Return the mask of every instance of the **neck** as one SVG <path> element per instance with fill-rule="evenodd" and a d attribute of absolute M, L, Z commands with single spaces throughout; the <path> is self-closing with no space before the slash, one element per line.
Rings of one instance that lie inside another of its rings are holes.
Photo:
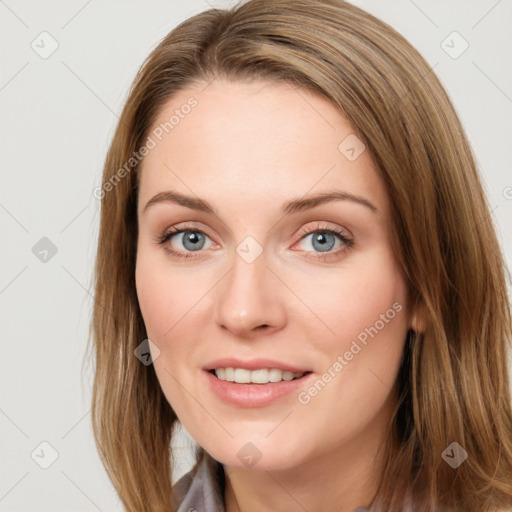
<path fill-rule="evenodd" d="M 366 430 L 359 433 L 357 439 L 351 439 L 329 451 L 292 468 L 260 471 L 224 466 L 225 476 L 225 496 L 226 512 L 280 512 L 318 510 L 326 512 L 352 512 L 359 507 L 369 506 L 375 495 L 383 472 L 384 460 L 383 447 L 386 441 L 387 429 L 390 419 L 389 415 L 383 414 L 381 418 L 374 421 Z"/>

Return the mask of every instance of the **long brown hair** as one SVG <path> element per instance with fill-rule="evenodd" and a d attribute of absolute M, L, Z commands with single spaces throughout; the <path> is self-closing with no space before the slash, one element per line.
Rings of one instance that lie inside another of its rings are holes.
<path fill-rule="evenodd" d="M 218 77 L 237 81 L 257 79 L 290 83 L 323 95 L 350 121 L 371 154 L 386 185 L 392 208 L 393 248 L 407 282 L 411 304 L 422 307 L 428 320 L 426 330 L 409 335 L 395 389 L 399 402 L 386 446 L 386 468 L 371 510 L 401 510 L 411 488 L 414 511 L 450 510 L 480 512 L 512 508 L 512 418 L 510 385 L 507 369 L 507 346 L 512 338 L 510 303 L 506 286 L 506 269 L 470 145 L 454 109 L 441 83 L 419 53 L 390 26 L 351 4 L 338 0 L 251 0 L 230 10 L 210 9 L 183 22 L 163 39 L 144 62 L 131 88 L 105 162 L 101 198 L 101 220 L 94 279 L 95 293 L 91 337 L 96 356 L 92 414 L 95 437 L 102 461 L 127 511 L 171 511 L 171 435 L 177 418 L 164 396 L 152 366 L 142 365 L 133 351 L 147 337 L 136 294 L 135 273 L 137 235 L 138 154 L 160 109 L 178 91 L 198 81 L 208 82 Z M 453 441 L 465 449 L 469 458 L 454 469 L 441 456 Z"/>

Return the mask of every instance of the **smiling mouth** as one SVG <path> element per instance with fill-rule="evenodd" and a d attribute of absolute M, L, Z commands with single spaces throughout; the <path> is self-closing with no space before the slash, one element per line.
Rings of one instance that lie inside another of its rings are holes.
<path fill-rule="evenodd" d="M 229 367 L 227 368 L 217 368 L 209 370 L 209 372 L 220 380 L 222 380 L 238 384 L 267 384 L 300 379 L 311 372 L 309 371 L 297 373 L 279 369 L 262 369 L 250 370 L 242 368 L 237 368 Z"/>

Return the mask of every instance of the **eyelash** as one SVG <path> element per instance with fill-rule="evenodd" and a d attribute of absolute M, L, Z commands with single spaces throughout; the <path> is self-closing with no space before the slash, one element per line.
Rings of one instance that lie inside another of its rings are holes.
<path fill-rule="evenodd" d="M 327 233 L 335 235 L 343 242 L 343 246 L 332 252 L 328 252 L 319 256 L 309 257 L 313 259 L 318 259 L 322 261 L 326 261 L 339 256 L 343 253 L 351 249 L 354 245 L 354 240 L 336 228 L 328 227 L 322 227 L 319 223 L 315 229 L 304 228 L 299 232 L 300 240 L 311 234 L 318 233 Z M 174 257 L 185 259 L 193 258 L 197 257 L 190 252 L 183 253 L 172 249 L 166 244 L 174 235 L 187 232 L 196 232 L 208 236 L 207 234 L 195 227 L 186 225 L 178 228 L 172 227 L 166 230 L 156 237 L 155 242 L 163 247 L 165 251 Z"/>

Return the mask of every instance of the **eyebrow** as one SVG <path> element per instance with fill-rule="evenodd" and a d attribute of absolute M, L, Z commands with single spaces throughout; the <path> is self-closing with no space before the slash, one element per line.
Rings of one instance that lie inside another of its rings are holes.
<path fill-rule="evenodd" d="M 347 201 L 362 205 L 369 209 L 374 213 L 379 212 L 375 205 L 365 198 L 347 192 L 334 190 L 329 192 L 320 193 L 315 195 L 294 199 L 284 203 L 281 209 L 283 214 L 289 214 L 310 209 L 325 203 L 338 200 Z M 170 202 L 195 210 L 219 216 L 215 208 L 206 201 L 202 199 L 182 194 L 175 191 L 165 191 L 157 194 L 146 203 L 143 213 L 152 205 L 163 202 Z"/>

